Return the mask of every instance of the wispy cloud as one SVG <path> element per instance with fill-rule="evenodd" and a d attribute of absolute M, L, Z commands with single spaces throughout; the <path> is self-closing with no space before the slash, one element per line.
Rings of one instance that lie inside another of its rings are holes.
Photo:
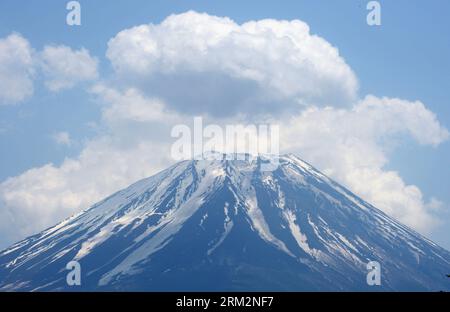
<path fill-rule="evenodd" d="M 32 49 L 27 40 L 18 34 L 12 34 L 7 37 L 0 39 L 0 104 L 15 104 L 23 101 L 31 96 L 34 90 L 33 86 L 34 66 L 32 54 L 33 53 Z"/>
<path fill-rule="evenodd" d="M 72 144 L 72 140 L 69 133 L 64 131 L 56 133 L 52 135 L 52 137 L 54 141 L 58 144 L 70 147 Z"/>

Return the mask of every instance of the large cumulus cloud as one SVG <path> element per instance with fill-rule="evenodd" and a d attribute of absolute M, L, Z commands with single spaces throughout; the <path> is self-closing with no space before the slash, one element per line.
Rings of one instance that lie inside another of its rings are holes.
<path fill-rule="evenodd" d="M 169 16 L 160 24 L 142 25 L 121 31 L 109 41 L 107 55 L 122 82 L 127 81 L 147 92 L 166 99 L 168 104 L 181 111 L 195 113 L 206 113 L 219 116 L 241 113 L 275 113 L 286 110 L 295 110 L 311 104 L 345 105 L 355 98 L 357 90 L 357 81 L 353 72 L 339 54 L 338 50 L 321 37 L 311 34 L 307 24 L 299 20 L 289 21 L 281 21 L 270 19 L 249 22 L 239 25 L 230 19 L 191 12 Z"/>

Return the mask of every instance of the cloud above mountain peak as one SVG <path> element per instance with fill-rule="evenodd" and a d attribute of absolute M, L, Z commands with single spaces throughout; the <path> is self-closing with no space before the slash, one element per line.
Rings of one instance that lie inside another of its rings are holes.
<path fill-rule="evenodd" d="M 276 113 L 301 109 L 307 105 L 333 105 L 346 106 L 356 98 L 358 84 L 355 75 L 335 47 L 321 37 L 311 34 L 307 24 L 299 20 L 288 21 L 269 19 L 247 22 L 240 25 L 226 17 L 219 17 L 190 11 L 182 14 L 171 15 L 159 24 L 141 25 L 121 31 L 108 42 L 107 56 L 121 81 L 139 87 L 145 92 L 149 92 L 167 100 L 168 104 L 180 111 L 191 113 L 208 113 L 214 116 L 233 115 L 239 113 L 255 114 L 255 112 Z"/>

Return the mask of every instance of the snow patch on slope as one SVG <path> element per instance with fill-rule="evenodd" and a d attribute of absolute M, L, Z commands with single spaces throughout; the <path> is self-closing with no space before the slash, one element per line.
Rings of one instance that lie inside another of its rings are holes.
<path fill-rule="evenodd" d="M 247 213 L 250 219 L 253 226 L 258 233 L 262 239 L 272 244 L 289 255 L 293 257 L 295 256 L 292 253 L 286 246 L 283 242 L 274 236 L 271 232 L 262 212 L 259 208 L 257 201 L 255 192 L 253 188 L 249 186 L 246 191 L 247 195 L 246 197 L 245 205 L 247 209 Z"/>
<path fill-rule="evenodd" d="M 207 252 L 208 256 L 212 254 L 213 253 L 215 249 L 221 245 L 228 235 L 233 227 L 233 222 L 230 217 L 229 214 L 229 208 L 228 210 L 229 204 L 225 202 L 224 211 L 225 216 L 224 225 L 224 231 L 219 239 Z"/>

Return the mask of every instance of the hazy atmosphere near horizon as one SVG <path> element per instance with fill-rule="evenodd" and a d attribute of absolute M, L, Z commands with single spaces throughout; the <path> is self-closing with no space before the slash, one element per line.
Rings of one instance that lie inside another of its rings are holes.
<path fill-rule="evenodd" d="M 0 251 L 65 220 L 53 230 L 38 235 L 42 246 L 35 250 L 29 240 L 17 260 L 34 252 L 49 252 L 45 259 L 74 259 L 89 267 L 104 260 L 94 252 L 99 247 L 114 252 L 112 236 L 123 246 L 136 243 L 136 251 L 125 255 L 85 284 L 88 290 L 111 286 L 147 260 L 138 249 L 145 245 L 147 256 L 155 254 L 148 276 L 156 276 L 156 267 L 171 257 L 171 246 L 184 246 L 177 234 L 186 233 L 200 241 L 205 237 L 205 256 L 239 259 L 255 264 L 230 246 L 238 232 L 258 252 L 266 252 L 290 265 L 290 258 L 307 259 L 333 268 L 332 275 L 351 271 L 344 258 L 370 260 L 372 250 L 383 251 L 375 255 L 389 255 L 404 271 L 431 262 L 443 270 L 450 267 L 450 33 L 450 1 L 362 1 L 212 1 L 208 0 L 134 1 L 23 1 L 1 0 L 0 13 Z M 271 163 L 276 158 L 276 167 L 264 172 L 250 164 L 249 169 L 235 160 L 220 165 L 214 160 L 197 159 L 211 150 L 229 155 L 256 152 Z M 0 253 L 0 290 L 25 287 L 8 274 L 4 284 L 1 279 L 11 259 Z M 387 290 L 434 289 L 425 277 L 417 285 L 398 280 L 393 276 Z M 338 277 L 343 289 L 364 289 L 365 280 L 356 285 Z M 30 275 L 30 291 L 49 283 Z M 155 290 L 139 280 L 129 279 L 135 289 Z M 99 202 L 98 209 L 67 220 Z M 274 274 L 293 288 L 299 286 L 286 277 Z M 228 130 L 236 130 L 236 141 L 229 142 Z M 210 227 L 214 238 L 193 227 L 194 221 L 206 233 Z M 434 276 L 431 267 L 420 268 L 425 275 Z M 204 289 L 200 279 L 199 284 L 180 289 Z M 128 186 L 170 168 L 152 179 Z M 319 283 L 306 289 L 328 289 Z M 190 167 L 184 164 L 192 158 L 199 160 Z M 403 255 L 393 255 L 391 249 L 404 250 Z M 414 260 L 401 258 L 410 251 Z M 78 226 L 86 232 L 73 233 Z M 223 216 L 214 216 L 217 209 Z M 74 239 L 67 243 L 62 237 Z"/>

